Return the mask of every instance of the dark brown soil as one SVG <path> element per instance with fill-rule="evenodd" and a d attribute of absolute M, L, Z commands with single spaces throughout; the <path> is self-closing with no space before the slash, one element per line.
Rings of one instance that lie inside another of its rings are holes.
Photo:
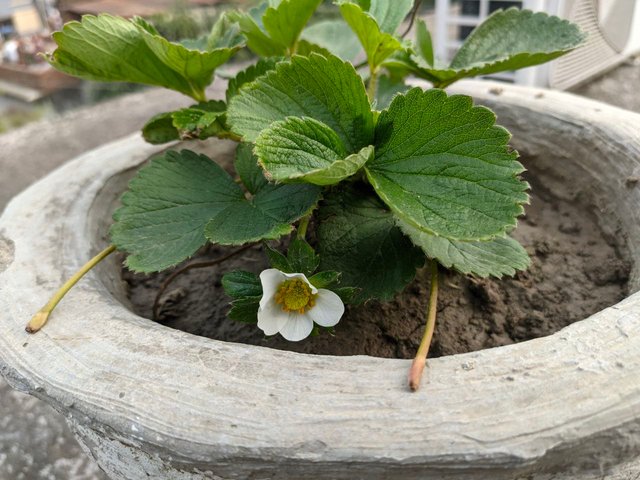
<path fill-rule="evenodd" d="M 534 186 L 531 202 L 514 235 L 527 249 L 532 258 L 532 266 L 528 271 L 501 280 L 469 278 L 450 271 L 442 273 L 436 332 L 430 356 L 448 355 L 505 345 L 551 334 L 568 325 L 615 303 L 626 296 L 630 265 L 622 257 L 622 241 L 605 237 L 589 208 L 557 199 L 533 182 Z M 244 269 L 258 273 L 268 266 L 259 247 L 255 247 L 242 255 L 217 267 L 193 270 L 177 279 L 168 289 L 161 304 L 160 319 L 167 326 L 215 339 L 259 345 L 307 353 L 338 355 L 367 355 L 385 357 L 410 358 L 414 356 L 423 332 L 429 284 L 426 268 L 419 271 L 415 281 L 391 302 L 383 303 L 373 301 L 363 306 L 349 308 L 332 335 L 325 332 L 297 343 L 288 342 L 278 336 L 266 338 L 256 326 L 238 323 L 226 318 L 228 300 L 221 287 L 221 277 L 226 271 Z M 170 272 L 150 276 L 136 275 L 123 269 L 123 274 L 134 309 L 140 315 L 150 318 L 156 290 Z M 216 258 L 230 250 L 211 246 L 198 256 L 198 260 Z"/>

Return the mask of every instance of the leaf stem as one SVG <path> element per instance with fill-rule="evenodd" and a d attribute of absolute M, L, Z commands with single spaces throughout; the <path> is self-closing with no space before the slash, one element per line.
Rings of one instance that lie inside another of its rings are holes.
<path fill-rule="evenodd" d="M 217 265 L 247 250 L 256 244 L 252 243 L 243 246 L 227 254 L 210 261 L 191 263 L 180 269 L 172 273 L 161 285 L 156 295 L 154 302 L 152 311 L 154 320 L 158 321 L 159 308 L 160 304 L 160 299 L 170 284 L 180 275 L 196 268 L 204 268 Z"/>
<path fill-rule="evenodd" d="M 409 386 L 412 391 L 416 391 L 419 387 L 435 327 L 437 308 L 438 286 L 438 264 L 436 260 L 430 259 L 431 280 L 430 295 L 428 304 L 426 328 L 419 347 L 410 369 L 408 378 Z"/>
<path fill-rule="evenodd" d="M 303 217 L 302 218 L 299 222 L 297 230 L 297 237 L 303 239 L 307 236 L 306 235 L 308 227 L 312 214 L 311 212 Z"/>
<path fill-rule="evenodd" d="M 373 67 L 370 71 L 370 76 L 367 89 L 367 95 L 372 106 L 376 97 L 377 84 L 378 76 L 378 72 L 377 68 L 373 69 Z"/>
<path fill-rule="evenodd" d="M 41 329 L 47 322 L 50 315 L 57 305 L 74 285 L 89 271 L 109 255 L 115 251 L 115 245 L 110 245 L 90 260 L 77 271 L 51 298 L 48 303 L 35 314 L 27 325 L 25 330 L 29 333 L 35 333 Z"/>

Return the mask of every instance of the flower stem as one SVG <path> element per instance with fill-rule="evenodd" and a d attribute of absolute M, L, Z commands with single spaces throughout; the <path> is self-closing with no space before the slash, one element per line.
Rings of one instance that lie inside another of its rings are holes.
<path fill-rule="evenodd" d="M 430 294 L 428 306 L 426 328 L 419 347 L 410 369 L 408 378 L 409 386 L 412 391 L 416 391 L 419 387 L 435 327 L 435 323 L 437 310 L 438 284 L 438 267 L 437 260 L 430 260 L 431 280 Z"/>
<path fill-rule="evenodd" d="M 51 298 L 48 303 L 35 314 L 27 325 L 25 330 L 29 333 L 35 333 L 41 329 L 47 322 L 50 315 L 57 305 L 64 297 L 71 288 L 89 271 L 115 250 L 115 245 L 110 245 L 90 260 L 77 271 Z"/>

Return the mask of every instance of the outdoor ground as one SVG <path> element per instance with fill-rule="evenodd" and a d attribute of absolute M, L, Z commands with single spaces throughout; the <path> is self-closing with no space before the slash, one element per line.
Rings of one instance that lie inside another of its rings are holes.
<path fill-rule="evenodd" d="M 62 118 L 34 123 L 0 136 L 0 212 L 12 197 L 57 166 L 82 152 L 137 130 L 153 114 L 188 104 L 188 100 L 168 91 L 150 90 L 117 99 L 107 103 L 69 113 Z M 82 451 L 70 432 L 63 417 L 41 401 L 13 390 L 0 379 L 0 480 L 101 480 L 106 479 L 95 463 Z M 606 75 L 577 90 L 576 93 L 640 112 L 640 95 L 637 90 L 640 83 L 640 60 L 636 59 L 620 66 Z"/>

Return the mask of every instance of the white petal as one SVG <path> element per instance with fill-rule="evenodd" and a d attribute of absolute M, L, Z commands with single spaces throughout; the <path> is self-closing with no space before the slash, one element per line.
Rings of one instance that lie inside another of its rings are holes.
<path fill-rule="evenodd" d="M 288 320 L 288 313 L 284 312 L 279 305 L 278 306 L 272 298 L 271 301 L 267 302 L 264 308 L 261 306 L 258 311 L 257 315 L 258 321 L 257 326 L 267 335 L 274 335 L 279 332 L 281 325 Z"/>
<path fill-rule="evenodd" d="M 268 269 L 261 272 L 260 277 L 263 291 L 263 295 L 260 301 L 260 308 L 265 308 L 267 304 L 274 296 L 279 286 L 286 278 L 284 273 L 276 269 Z"/>
<path fill-rule="evenodd" d="M 288 320 L 281 325 L 279 332 L 286 340 L 293 341 L 299 341 L 309 336 L 313 329 L 313 320 L 306 314 L 301 314 L 292 312 L 288 314 Z"/>
<path fill-rule="evenodd" d="M 337 294 L 329 290 L 323 289 L 319 289 L 316 301 L 316 305 L 310 309 L 307 313 L 316 324 L 325 327 L 330 327 L 336 325 L 339 321 L 344 313 L 345 308 L 343 302 Z"/>
<path fill-rule="evenodd" d="M 313 286 L 305 275 L 301 273 L 293 273 L 289 274 L 287 273 L 281 272 L 282 275 L 288 279 L 299 278 L 304 280 L 305 282 L 311 289 L 312 294 L 316 294 L 318 292 L 317 288 Z"/>

